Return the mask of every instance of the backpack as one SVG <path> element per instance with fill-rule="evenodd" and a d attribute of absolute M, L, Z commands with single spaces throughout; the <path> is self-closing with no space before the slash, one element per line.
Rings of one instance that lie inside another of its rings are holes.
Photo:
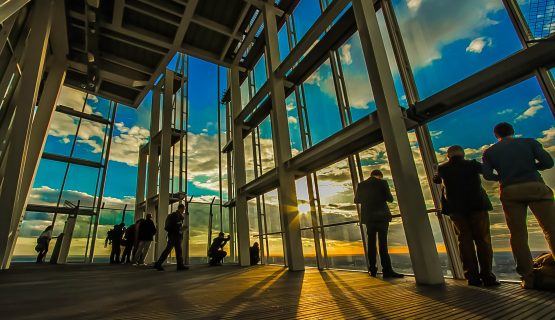
<path fill-rule="evenodd" d="M 555 261 L 551 253 L 544 253 L 534 259 L 534 287 L 539 289 L 550 290 L 555 291 Z"/>
<path fill-rule="evenodd" d="M 111 229 L 107 232 L 107 236 L 108 240 L 112 241 L 113 240 L 115 236 L 115 232 L 114 229 Z"/>

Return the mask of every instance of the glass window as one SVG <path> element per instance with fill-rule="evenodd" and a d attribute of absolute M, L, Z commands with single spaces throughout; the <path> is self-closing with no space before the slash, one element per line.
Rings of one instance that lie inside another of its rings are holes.
<path fill-rule="evenodd" d="M 324 230 L 326 236 L 325 240 L 329 267 L 341 269 L 367 270 L 367 264 L 366 262 L 361 234 L 360 227 L 357 223 L 343 225 L 330 227 L 326 227 Z"/>
<path fill-rule="evenodd" d="M 318 18 L 321 14 L 321 9 L 320 5 L 319 0 L 301 0 L 295 9 L 292 15 L 294 19 L 295 28 L 297 41 L 300 41 Z"/>
<path fill-rule="evenodd" d="M 286 98 L 286 107 L 288 119 L 288 123 L 289 129 L 292 152 L 293 156 L 299 153 L 303 150 L 302 145 L 301 131 L 297 107 L 297 103 L 296 99 L 295 94 L 292 94 Z"/>
<path fill-rule="evenodd" d="M 519 0 L 518 3 L 532 34 L 533 38 L 538 39 L 545 38 L 555 32 L 555 2 L 551 0 L 544 1 L 532 0 Z"/>
<path fill-rule="evenodd" d="M 425 98 L 485 68 L 522 48 L 515 31 L 501 0 L 488 0 L 446 1 L 440 0 L 416 1 L 394 0 L 393 4 L 394 8 L 421 98 Z"/>
<path fill-rule="evenodd" d="M 189 213 L 189 222 L 190 226 L 189 235 L 189 242 L 190 246 L 189 250 L 190 260 L 191 263 L 207 263 L 208 239 L 208 229 L 209 223 L 210 205 L 205 203 L 189 203 L 188 207 Z"/>
<path fill-rule="evenodd" d="M 385 179 L 388 183 L 395 202 L 389 204 L 390 211 L 394 217 L 389 226 L 388 239 L 389 251 L 393 267 L 396 271 L 409 274 L 413 273 L 408 247 L 402 222 L 399 209 L 397 203 L 396 191 L 393 184 L 391 170 L 390 170 L 384 143 L 381 143 L 373 147 L 364 151 L 359 154 L 364 178 L 365 179 L 369 178 L 372 170 L 378 169 L 382 171 Z"/>
<path fill-rule="evenodd" d="M 267 79 L 267 70 L 265 58 L 265 55 L 263 54 L 257 63 L 254 68 L 254 81 L 255 79 L 254 86 L 255 92 L 251 93 L 254 95 L 254 93 L 259 91 L 262 86 L 263 86 Z"/>
<path fill-rule="evenodd" d="M 319 195 L 323 221 L 323 225 L 339 223 L 349 221 L 358 221 L 358 213 L 356 207 L 353 202 L 354 196 L 350 171 L 347 159 L 338 162 L 317 172 Z"/>
<path fill-rule="evenodd" d="M 260 151 L 259 160 L 261 165 L 262 173 L 265 173 L 276 167 L 275 166 L 274 153 L 272 135 L 272 129 L 270 117 L 268 117 L 260 124 L 259 129 L 260 133 L 259 144 Z"/>
<path fill-rule="evenodd" d="M 244 140 L 244 156 L 245 160 L 246 180 L 248 182 L 254 180 L 255 176 L 254 158 L 253 149 L 254 146 L 253 141 L 253 134 L 251 131 Z"/>
<path fill-rule="evenodd" d="M 449 146 L 457 144 L 465 148 L 466 158 L 481 160 L 482 152 L 492 144 L 496 142 L 493 132 L 493 127 L 501 121 L 512 123 L 518 136 L 536 138 L 553 155 L 555 143 L 555 122 L 536 79 L 531 78 L 434 121 L 428 125 L 432 133 L 433 144 L 439 161 L 446 161 L 446 150 Z M 501 279 L 518 279 L 509 243 L 509 234 L 499 199 L 498 183 L 483 181 L 483 185 L 487 192 L 493 204 L 494 210 L 490 212 L 492 242 L 494 249 L 494 271 Z M 534 218 L 528 218 L 529 244 L 534 256 L 548 250 L 542 231 Z M 555 173 L 551 170 L 541 172 L 545 181 L 551 188 L 555 187 Z M 472 130 L 472 134 L 468 134 L 468 129 Z"/>
<path fill-rule="evenodd" d="M 337 100 L 330 63 L 328 58 L 303 84 L 305 90 L 306 104 L 308 119 L 311 131 L 312 143 L 316 144 L 327 138 L 338 131 L 342 128 Z"/>

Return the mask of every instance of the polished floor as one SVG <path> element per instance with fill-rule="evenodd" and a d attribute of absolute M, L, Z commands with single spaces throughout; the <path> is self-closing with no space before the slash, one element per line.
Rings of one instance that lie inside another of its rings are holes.
<path fill-rule="evenodd" d="M 434 287 L 417 286 L 412 278 L 388 281 L 369 277 L 366 273 L 342 271 L 322 271 L 308 269 L 304 272 L 289 272 L 280 267 L 260 266 L 245 268 L 234 266 L 213 267 L 197 266 L 188 271 L 176 273 L 174 267 L 168 267 L 165 272 L 127 266 L 93 265 L 67 265 L 63 266 L 16 264 L 12 269 L 0 272 L 0 319 L 197 319 L 201 318 L 212 319 L 381 319 L 555 319 L 555 293 L 521 289 L 517 284 L 505 283 L 493 289 L 468 287 L 461 281 L 449 280 L 446 286 Z"/>

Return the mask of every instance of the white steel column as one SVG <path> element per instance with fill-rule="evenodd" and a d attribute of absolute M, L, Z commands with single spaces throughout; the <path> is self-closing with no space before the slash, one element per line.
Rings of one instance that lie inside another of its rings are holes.
<path fill-rule="evenodd" d="M 33 185 L 40 159 L 41 159 L 52 117 L 65 78 L 67 62 L 64 57 L 63 61 L 54 59 L 39 100 L 38 107 L 33 119 L 30 137 L 22 179 L 20 180 L 21 186 L 17 202 L 12 220 L 11 230 L 15 230 L 13 236 L 9 238 L 8 249 L 9 255 L 6 264 L 9 267 L 19 232 L 19 226 L 23 217 L 27 203 L 28 196 Z"/>
<path fill-rule="evenodd" d="M 10 139 L 5 173 L 0 194 L 0 207 L 2 211 L 0 215 L 0 259 L 2 263 L 2 269 L 7 268 L 10 254 L 9 239 L 13 239 L 16 231 L 11 228 L 13 219 L 19 221 L 21 213 L 16 212 L 21 187 L 20 178 L 23 174 L 28 146 L 32 119 L 36 105 L 39 86 L 41 81 L 51 27 L 51 20 L 53 4 L 52 0 L 36 1 L 33 8 L 31 30 L 27 43 L 22 75 L 13 101 L 16 112 L 12 125 L 14 131 Z"/>
<path fill-rule="evenodd" d="M 142 146 L 139 149 L 138 169 L 137 180 L 137 184 L 135 206 L 135 214 L 134 221 L 144 217 L 144 211 L 146 207 L 142 209 L 138 206 L 145 200 L 145 191 L 146 175 L 148 155 L 146 151 Z"/>
<path fill-rule="evenodd" d="M 154 138 L 159 131 L 160 109 L 160 88 L 158 84 L 152 91 L 152 100 L 151 115 L 150 132 L 149 151 L 147 169 L 147 182 L 146 213 L 149 213 L 153 215 L 153 219 L 157 224 L 156 215 L 156 203 L 151 199 L 157 194 L 158 174 L 158 164 L 159 160 L 158 151 L 159 144 L 154 142 Z M 164 233 L 163 226 L 157 225 L 157 232 L 152 250 L 149 250 L 148 262 L 154 257 L 158 242 L 163 242 L 162 236 Z"/>
<path fill-rule="evenodd" d="M 233 164 L 235 195 L 236 228 L 238 249 L 239 265 L 244 266 L 250 266 L 250 260 L 249 247 L 250 245 L 248 211 L 246 195 L 240 192 L 240 188 L 246 184 L 245 157 L 244 151 L 243 128 L 243 122 L 236 120 L 242 108 L 241 101 L 241 94 L 239 76 L 239 68 L 235 66 L 231 68 L 231 98 L 232 118 Z"/>
<path fill-rule="evenodd" d="M 170 182 L 171 151 L 172 115 L 173 90 L 174 72 L 168 69 L 167 68 L 164 77 L 164 92 L 162 114 L 160 153 L 160 172 L 158 198 L 158 205 L 156 218 L 157 224 L 158 234 L 166 232 L 163 230 L 169 211 L 169 196 L 170 190 L 169 186 Z M 166 245 L 159 237 L 156 247 L 156 256 L 159 256 L 164 249 Z"/>
<path fill-rule="evenodd" d="M 269 73 L 268 83 L 270 90 L 270 97 L 272 102 L 271 121 L 275 163 L 277 168 L 279 183 L 278 191 L 279 209 L 284 233 L 286 260 L 290 271 L 304 270 L 304 259 L 300 227 L 300 223 L 294 175 L 285 168 L 285 162 L 292 157 L 289 133 L 288 120 L 285 101 L 284 78 L 276 76 L 276 70 L 280 63 L 280 57 L 278 39 L 278 33 L 273 2 L 265 4 L 263 12 L 264 18 L 264 27 L 266 42 L 266 56 Z"/>
<path fill-rule="evenodd" d="M 382 3 L 382 10 L 391 40 L 394 53 L 399 69 L 400 76 L 404 86 L 409 106 L 413 107 L 420 99 L 417 87 L 411 69 L 410 63 L 394 11 L 391 0 L 384 0 Z M 437 165 L 437 160 L 427 125 L 421 125 L 416 128 L 415 132 L 422 157 L 434 203 L 436 209 L 440 207 L 441 191 L 439 185 L 435 184 L 432 180 L 434 173 L 434 165 Z M 455 278 L 464 279 L 462 264 L 454 227 L 450 219 L 446 216 L 439 214 L 437 216 L 442 233 L 452 271 Z"/>
<path fill-rule="evenodd" d="M 376 103 L 378 116 L 398 198 L 399 204 L 413 268 L 417 283 L 422 284 L 443 284 L 444 280 L 441 269 L 433 235 L 426 211 L 425 202 L 412 153 L 401 109 L 399 106 L 392 76 L 388 62 L 384 44 L 380 32 L 374 7 L 372 2 L 363 0 L 352 0 L 353 7 L 370 80 Z"/>
<path fill-rule="evenodd" d="M 59 252 L 56 263 L 59 264 L 66 264 L 72 240 L 76 222 L 77 218 L 77 214 L 70 214 L 65 222 L 63 232 L 63 236 Z"/>

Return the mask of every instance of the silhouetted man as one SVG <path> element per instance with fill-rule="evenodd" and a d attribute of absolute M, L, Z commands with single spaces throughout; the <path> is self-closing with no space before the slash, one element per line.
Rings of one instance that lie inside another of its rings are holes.
<path fill-rule="evenodd" d="M 393 197 L 390 191 L 387 181 L 383 180 L 383 173 L 379 170 L 372 170 L 370 178 L 359 183 L 356 192 L 354 202 L 361 205 L 361 223 L 365 224 L 368 237 L 368 251 L 367 249 L 370 275 L 375 277 L 377 273 L 376 258 L 376 234 L 378 239 L 379 252 L 382 268 L 384 278 L 392 277 L 397 278 L 403 277 L 403 275 L 393 271 L 387 245 L 388 228 L 392 218 L 387 202 L 393 202 Z"/>
<path fill-rule="evenodd" d="M 253 247 L 252 245 L 249 249 L 250 257 L 250 265 L 253 266 L 258 264 L 260 260 L 260 250 L 258 242 L 254 242 Z"/>
<path fill-rule="evenodd" d="M 131 256 L 135 242 L 136 238 L 136 224 L 132 224 L 125 230 L 124 235 L 125 238 L 123 242 L 124 246 L 124 250 L 121 259 L 121 263 L 131 263 Z"/>
<path fill-rule="evenodd" d="M 227 255 L 227 252 L 223 250 L 224 247 L 231 238 L 230 234 L 226 239 L 224 232 L 220 232 L 218 237 L 215 238 L 210 246 L 208 256 L 211 258 L 209 262 L 210 266 L 217 266 L 222 265 L 223 258 Z"/>
<path fill-rule="evenodd" d="M 488 197 L 481 185 L 482 164 L 475 160 L 464 160 L 464 151 L 461 146 L 455 145 L 447 149 L 448 162 L 439 166 L 438 171 L 434 177 L 434 182 L 439 184 L 443 183 L 445 187 L 444 194 L 445 199 L 443 212 L 449 215 L 455 226 L 464 273 L 469 285 L 478 286 L 483 284 L 487 286 L 500 285 L 492 271 L 493 253 L 490 232 L 490 225 L 488 211 L 493 209 Z"/>
<path fill-rule="evenodd" d="M 553 192 L 544 182 L 539 171 L 552 168 L 554 164 L 552 157 L 546 152 L 538 141 L 530 138 L 514 138 L 514 128 L 508 123 L 500 123 L 493 129 L 498 142 L 486 150 L 483 155 L 484 171 L 484 176 L 487 180 L 500 181 L 500 198 L 503 208 L 507 224 L 511 234 L 510 243 L 517 266 L 516 271 L 521 275 L 523 288 L 533 288 L 534 279 L 532 254 L 528 245 L 527 218 L 527 207 L 531 209 L 543 231 L 553 256 L 555 248 L 555 206 L 553 196 Z"/>
<path fill-rule="evenodd" d="M 162 265 L 169 255 L 173 247 L 175 250 L 177 265 L 177 271 L 189 269 L 183 263 L 182 250 L 182 246 L 183 232 L 186 228 L 184 225 L 184 215 L 185 207 L 182 203 L 178 205 L 178 210 L 172 213 L 166 218 L 165 225 L 165 229 L 167 232 L 167 245 L 157 261 L 154 266 L 154 268 L 160 271 L 164 271 Z"/>
<path fill-rule="evenodd" d="M 153 240 L 156 233 L 156 227 L 152 219 L 152 214 L 146 214 L 146 219 L 140 219 L 138 223 L 137 222 L 138 228 L 138 243 L 135 254 L 133 257 L 133 264 L 137 264 L 142 265 L 145 263 L 145 259 L 148 253 L 151 244 Z"/>
<path fill-rule="evenodd" d="M 126 225 L 122 222 L 121 224 L 115 225 L 114 228 L 108 231 L 107 236 L 105 243 L 105 248 L 109 242 L 111 246 L 110 262 L 111 264 L 120 263 L 121 246 L 122 238 L 125 230 L 124 226 Z"/>

